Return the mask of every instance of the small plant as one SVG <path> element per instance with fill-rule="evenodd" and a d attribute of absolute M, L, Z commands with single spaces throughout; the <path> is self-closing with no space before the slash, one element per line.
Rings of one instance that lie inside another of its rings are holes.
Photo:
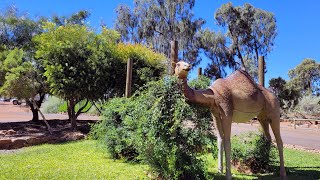
<path fill-rule="evenodd" d="M 240 171 L 244 169 L 250 169 L 251 172 L 256 173 L 260 173 L 267 172 L 271 170 L 271 165 L 274 161 L 276 156 L 275 157 L 276 150 L 270 141 L 262 134 L 257 134 L 250 132 L 252 133 L 245 134 L 238 136 L 233 137 L 232 142 L 231 159 L 234 164 L 239 164 L 241 168 L 238 168 Z"/>

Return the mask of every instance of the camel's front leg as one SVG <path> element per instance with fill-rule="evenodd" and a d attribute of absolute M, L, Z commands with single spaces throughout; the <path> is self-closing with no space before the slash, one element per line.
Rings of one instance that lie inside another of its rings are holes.
<path fill-rule="evenodd" d="M 218 171 L 219 173 L 223 173 L 223 152 L 224 148 L 223 141 L 223 131 L 221 123 L 221 120 L 219 116 L 217 115 L 213 117 L 215 118 L 215 123 L 217 130 L 217 134 L 218 156 Z"/>
<path fill-rule="evenodd" d="M 231 125 L 232 121 L 231 118 L 228 118 L 226 117 L 222 119 L 222 126 L 224 134 L 224 147 L 225 151 L 226 165 L 226 178 L 227 180 L 231 180 L 232 179 L 231 170 L 231 142 L 230 138 L 231 134 Z"/>

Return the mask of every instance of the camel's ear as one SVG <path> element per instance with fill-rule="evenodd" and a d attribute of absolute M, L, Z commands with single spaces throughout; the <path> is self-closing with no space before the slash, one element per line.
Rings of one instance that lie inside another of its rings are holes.
<path fill-rule="evenodd" d="M 178 63 L 175 62 L 171 62 L 171 65 L 174 66 Z"/>

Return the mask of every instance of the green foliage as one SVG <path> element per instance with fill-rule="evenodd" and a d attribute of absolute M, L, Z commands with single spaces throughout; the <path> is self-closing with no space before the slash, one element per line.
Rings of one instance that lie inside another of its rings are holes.
<path fill-rule="evenodd" d="M 47 113 L 66 113 L 67 111 L 67 102 L 64 100 L 54 96 L 49 96 L 49 97 L 43 104 L 41 110 L 42 108 L 42 112 Z M 98 115 L 98 112 L 97 112 L 95 107 L 92 106 L 91 102 L 89 102 L 84 109 L 84 111 L 86 111 L 88 110 L 88 114 Z M 85 101 L 81 101 L 75 106 L 75 110 L 77 110 L 85 104 Z M 88 109 L 89 107 L 90 109 L 89 111 Z"/>
<path fill-rule="evenodd" d="M 37 73 L 35 68 L 31 62 L 23 60 L 24 55 L 24 51 L 16 48 L 8 53 L 6 58 L 3 63 L 3 67 L 2 68 L 6 70 L 4 85 L 0 89 L 0 93 L 9 97 L 16 97 L 20 99 L 26 99 L 33 98 L 36 94 L 41 85 L 36 79 Z"/>
<path fill-rule="evenodd" d="M 34 46 L 31 40 L 34 35 L 41 33 L 42 30 L 40 25 L 42 20 L 41 19 L 37 20 L 32 19 L 25 13 L 21 13 L 15 6 L 11 6 L 6 9 L 2 10 L 1 9 L 0 18 L 0 25 L 1 23 L 0 30 L 0 44 L 3 45 L 10 50 L 17 48 L 25 50 L 27 52 L 33 48 Z"/>
<path fill-rule="evenodd" d="M 319 115 L 320 113 L 320 96 L 310 95 L 304 95 L 300 100 L 299 98 L 299 103 L 295 106 L 294 110 L 299 112 L 300 113 L 307 115 Z"/>
<path fill-rule="evenodd" d="M 232 140 L 231 161 L 235 162 L 239 162 L 241 166 L 246 166 L 250 168 L 252 172 L 257 173 L 265 172 L 270 171 L 271 166 L 274 161 L 276 152 L 274 147 L 272 144 L 272 142 L 267 140 L 263 134 L 256 134 L 251 132 L 251 133 L 233 137 Z"/>
<path fill-rule="evenodd" d="M 284 110 L 289 110 L 293 108 L 298 104 L 300 96 L 301 96 L 299 91 L 289 86 L 288 85 L 286 81 L 280 77 L 276 78 L 274 78 L 270 79 L 269 84 L 269 86 L 278 98 L 280 102 L 280 107 Z"/>
<path fill-rule="evenodd" d="M 188 62 L 198 63 L 200 59 L 198 58 L 199 48 L 196 46 L 197 42 L 194 36 L 204 23 L 204 20 L 200 18 L 194 18 L 192 11 L 195 4 L 195 0 L 188 0 L 178 1 L 164 0 L 160 1 L 154 0 L 136 0 L 132 9 L 125 5 L 121 5 L 116 9 L 117 17 L 115 24 L 115 28 L 121 35 L 123 41 L 134 43 L 143 43 L 150 46 L 158 52 L 162 53 L 169 57 L 170 53 L 170 41 L 175 40 L 179 40 L 179 51 L 182 56 L 181 58 Z"/>
<path fill-rule="evenodd" d="M 312 59 L 304 59 L 302 62 L 293 69 L 291 69 L 288 73 L 290 80 L 288 83 L 290 87 L 299 91 L 303 94 L 309 94 L 311 93 L 316 94 L 320 94 L 320 63 L 319 63 Z"/>
<path fill-rule="evenodd" d="M 68 100 L 74 99 L 78 102 L 83 99 L 96 99 L 102 97 L 107 90 L 108 84 L 108 73 L 110 73 L 108 63 L 112 58 L 112 52 L 115 47 L 115 40 L 106 39 L 103 35 L 97 35 L 86 27 L 78 25 L 69 25 L 57 27 L 52 23 L 46 23 L 44 27 L 47 32 L 35 37 L 34 40 L 37 44 L 37 49 L 36 56 L 44 61 L 42 61 L 46 70 L 45 75 L 48 79 L 50 86 L 50 90 L 52 94 Z"/>
<path fill-rule="evenodd" d="M 244 67 L 246 63 L 250 63 L 250 69 L 247 69 L 254 74 L 250 74 L 254 76 L 257 68 L 258 56 L 267 56 L 267 54 L 271 52 L 274 42 L 274 40 L 277 34 L 276 29 L 276 20 L 274 14 L 270 12 L 257 8 L 247 3 L 242 6 L 235 6 L 230 2 L 222 5 L 215 13 L 215 17 L 217 24 L 227 29 L 227 40 L 224 42 L 231 42 L 229 46 L 225 43 L 223 43 L 224 46 L 228 46 L 228 48 L 212 48 L 215 55 L 221 58 L 227 57 L 230 62 L 233 58 L 233 61 L 237 60 L 236 57 L 239 59 Z M 228 51 L 223 53 L 226 49 Z M 232 65 L 235 66 L 234 62 Z M 225 60 L 221 62 L 225 62 Z"/>
<path fill-rule="evenodd" d="M 206 171 L 204 161 L 198 157 L 206 149 L 211 147 L 212 136 L 209 132 L 210 126 L 211 116 L 208 109 L 199 110 L 199 107 L 193 107 L 187 104 L 180 90 L 177 78 L 166 77 L 158 81 L 150 82 L 130 99 L 120 98 L 113 99 L 105 105 L 102 121 L 98 124 L 94 126 L 91 136 L 106 144 L 109 152 L 113 158 L 125 158 L 128 160 L 133 160 L 142 161 L 146 163 L 164 179 L 202 179 L 206 177 Z M 205 82 L 197 83 L 193 83 L 201 86 L 208 86 L 208 78 Z"/>
<path fill-rule="evenodd" d="M 164 70 L 166 58 L 163 54 L 156 53 L 150 49 L 143 45 L 139 44 L 127 44 L 119 43 L 117 46 L 116 56 L 119 61 L 121 61 L 121 67 L 117 68 L 117 72 L 115 72 L 116 78 L 121 81 L 125 82 L 126 76 L 126 65 L 128 59 L 132 59 L 133 63 L 132 82 L 132 92 L 134 92 L 142 86 L 150 81 L 158 80 L 164 73 L 165 69 Z M 123 95 L 125 88 L 125 83 L 118 83 L 116 80 L 115 82 L 119 87 L 118 88 Z"/>
<path fill-rule="evenodd" d="M 64 100 L 54 96 L 49 96 L 45 102 L 43 103 L 42 108 L 41 107 L 42 112 L 47 113 L 56 113 L 61 112 L 60 108 L 64 103 L 65 105 L 65 101 Z"/>
<path fill-rule="evenodd" d="M 226 47 L 227 39 L 224 34 L 220 32 L 216 33 L 215 32 L 210 30 L 211 29 L 203 29 L 205 30 L 201 30 L 197 35 L 198 40 L 199 38 L 199 45 L 204 51 L 204 53 L 211 61 L 205 69 L 204 74 L 209 77 L 216 79 L 221 78 L 226 76 L 226 74 L 225 67 L 229 67 L 231 68 L 235 67 L 235 61 L 227 46 Z"/>

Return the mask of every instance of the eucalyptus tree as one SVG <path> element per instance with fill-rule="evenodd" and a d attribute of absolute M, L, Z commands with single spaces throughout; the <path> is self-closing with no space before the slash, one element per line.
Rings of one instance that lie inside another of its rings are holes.
<path fill-rule="evenodd" d="M 288 74 L 290 78 L 289 85 L 294 88 L 298 90 L 303 94 L 309 93 L 318 94 L 320 93 L 320 63 L 313 59 L 307 59 L 309 58 L 305 59 L 298 65 L 294 68 L 289 71 Z"/>
<path fill-rule="evenodd" d="M 296 89 L 290 86 L 283 78 L 279 77 L 278 78 L 274 78 L 270 79 L 269 83 L 269 87 L 278 98 L 280 103 L 280 107 L 285 110 L 290 110 L 288 109 L 292 108 L 297 105 L 301 96 L 301 92 Z"/>
<path fill-rule="evenodd" d="M 205 75 L 213 79 L 221 78 L 226 76 L 226 72 L 225 69 L 226 67 L 233 68 L 236 66 L 236 62 L 235 62 L 233 57 L 229 50 L 230 49 L 226 46 L 227 42 L 227 38 L 220 32 L 217 33 L 209 29 L 205 29 L 200 31 L 199 31 L 196 36 L 198 40 L 198 47 L 200 47 L 203 51 L 206 57 L 207 57 L 211 60 L 205 70 Z"/>
<path fill-rule="evenodd" d="M 205 22 L 200 18 L 195 19 L 193 14 L 191 11 L 195 4 L 195 0 L 182 0 L 178 1 L 166 0 L 135 0 L 133 9 L 131 9 L 125 5 L 121 5 L 116 9 L 117 17 L 115 25 L 115 29 L 120 32 L 122 40 L 125 42 L 145 44 L 157 51 L 166 55 L 169 57 L 170 53 L 170 41 L 177 40 L 179 45 L 179 56 L 186 61 L 195 64 L 199 63 L 200 59 L 199 55 L 199 48 L 196 44 L 197 42 L 194 37 L 197 32 Z"/>
<path fill-rule="evenodd" d="M 217 24 L 227 29 L 226 35 L 228 38 L 228 51 L 234 56 L 235 60 L 239 60 L 241 64 L 245 69 L 245 62 L 247 58 L 253 62 L 256 67 L 259 56 L 267 56 L 271 51 L 274 44 L 274 40 L 277 34 L 276 29 L 276 20 L 274 14 L 270 12 L 254 7 L 247 3 L 243 6 L 233 6 L 232 3 L 228 3 L 221 6 L 215 13 L 215 17 Z"/>

